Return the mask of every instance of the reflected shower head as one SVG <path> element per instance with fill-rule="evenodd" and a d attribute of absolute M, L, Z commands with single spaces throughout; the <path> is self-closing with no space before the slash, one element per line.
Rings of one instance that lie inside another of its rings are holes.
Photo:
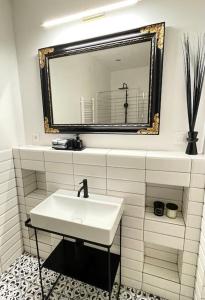
<path fill-rule="evenodd" d="M 126 89 L 127 91 L 128 87 L 127 83 L 123 83 L 122 85 L 123 86 L 117 89 L 121 90 L 125 90 Z"/>

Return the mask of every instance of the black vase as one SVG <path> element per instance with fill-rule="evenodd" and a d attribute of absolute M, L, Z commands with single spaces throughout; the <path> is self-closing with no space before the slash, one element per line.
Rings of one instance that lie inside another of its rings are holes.
<path fill-rule="evenodd" d="M 197 150 L 197 146 L 196 144 L 198 140 L 197 136 L 198 134 L 198 132 L 196 131 L 192 131 L 194 132 L 189 131 L 188 134 L 188 139 L 187 137 L 188 144 L 186 150 L 186 154 L 192 155 L 196 155 L 198 154 Z"/>

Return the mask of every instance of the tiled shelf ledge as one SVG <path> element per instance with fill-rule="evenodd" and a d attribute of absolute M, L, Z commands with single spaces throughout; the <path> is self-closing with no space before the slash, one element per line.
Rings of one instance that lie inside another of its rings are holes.
<path fill-rule="evenodd" d="M 144 268 L 143 273 L 144 273 L 161 278 L 167 280 L 174 282 L 179 284 L 180 282 L 178 269 L 178 265 L 175 263 L 169 262 L 159 259 L 157 259 L 145 256 L 144 264 Z"/>
<path fill-rule="evenodd" d="M 175 219 L 171 219 L 169 218 L 165 215 L 161 217 L 156 216 L 153 212 L 153 208 L 148 207 L 145 212 L 144 235 L 144 241 L 147 242 L 156 244 L 176 249 L 181 250 L 183 250 L 184 240 L 185 228 L 185 224 L 181 212 L 179 212 L 177 218 Z"/>
<path fill-rule="evenodd" d="M 32 193 L 27 194 L 25 198 L 26 211 L 29 215 L 31 209 L 38 205 L 41 202 L 47 198 L 50 194 L 50 193 L 44 190 L 38 189 L 35 190 L 31 192 Z"/>

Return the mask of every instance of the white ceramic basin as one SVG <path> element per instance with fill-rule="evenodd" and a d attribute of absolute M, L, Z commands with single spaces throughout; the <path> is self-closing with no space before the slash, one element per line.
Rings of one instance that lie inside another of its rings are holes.
<path fill-rule="evenodd" d="M 76 197 L 77 192 L 75 191 L 58 190 L 33 209 L 31 211 L 31 222 L 33 226 L 75 237 L 86 240 L 106 245 L 111 245 L 112 243 L 117 229 L 123 212 L 123 199 L 115 197 L 109 196 L 89 194 L 89 198 Z"/>

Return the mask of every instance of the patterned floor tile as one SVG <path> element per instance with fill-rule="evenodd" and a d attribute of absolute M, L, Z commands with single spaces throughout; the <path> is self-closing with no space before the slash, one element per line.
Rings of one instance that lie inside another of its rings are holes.
<path fill-rule="evenodd" d="M 26 291 L 29 287 L 29 283 L 23 279 L 16 277 L 12 274 L 8 273 L 7 275 L 6 273 L 1 277 L 0 284 L 0 298 L 1 300 L 8 299 L 22 300 L 22 296 L 24 295 Z"/>
<path fill-rule="evenodd" d="M 42 300 L 42 295 L 40 285 L 38 265 L 37 258 L 29 254 L 23 254 L 8 268 L 8 270 L 0 275 L 0 300 Z M 49 299 L 54 300 L 109 300 L 108 293 L 92 286 L 65 276 L 61 275 Z M 121 286 L 120 293 L 120 300 L 166 300 L 133 288 L 129 288 L 125 286 Z M 59 274 L 44 268 L 42 270 L 44 294 L 47 295 L 52 285 L 56 280 Z M 115 300 L 118 293 L 118 285 L 116 282 L 113 287 L 112 300 Z M 42 259 L 40 263 L 44 263 Z"/>

